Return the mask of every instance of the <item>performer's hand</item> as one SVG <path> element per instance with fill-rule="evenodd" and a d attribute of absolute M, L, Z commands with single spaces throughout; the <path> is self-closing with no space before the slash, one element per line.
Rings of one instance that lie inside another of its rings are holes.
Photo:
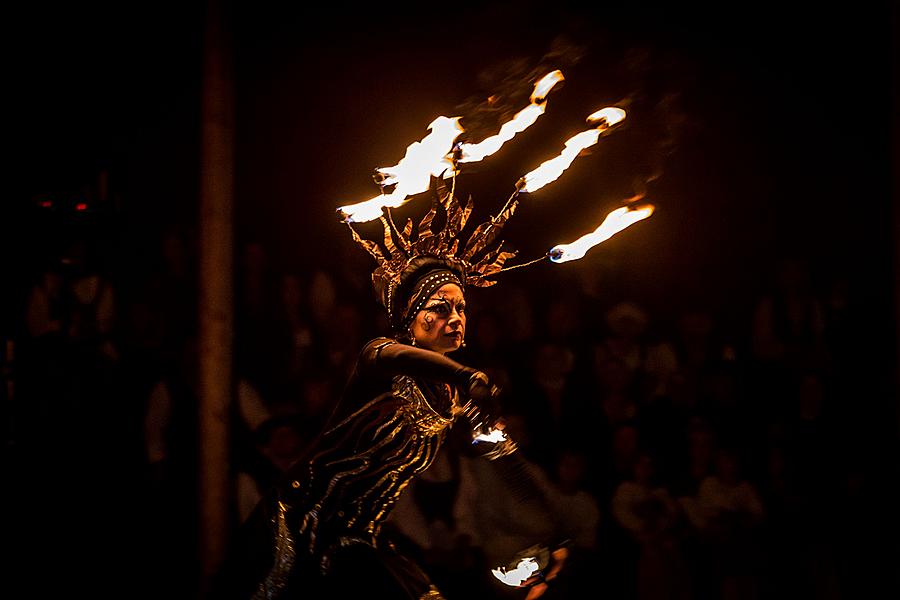
<path fill-rule="evenodd" d="M 466 395 L 474 404 L 474 408 L 478 413 L 479 419 L 482 423 L 482 429 L 486 430 L 493 426 L 499 417 L 500 411 L 500 405 L 499 398 L 501 391 L 499 387 L 491 383 L 487 375 L 481 371 L 473 371 L 467 380 Z"/>
<path fill-rule="evenodd" d="M 481 371 L 472 372 L 467 381 L 467 388 L 466 392 L 468 397 L 480 404 L 489 402 L 499 396 L 500 390 L 496 385 L 492 384 L 487 374 Z"/>

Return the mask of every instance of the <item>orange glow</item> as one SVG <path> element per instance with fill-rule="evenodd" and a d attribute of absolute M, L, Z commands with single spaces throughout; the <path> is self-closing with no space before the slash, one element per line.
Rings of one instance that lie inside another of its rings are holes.
<path fill-rule="evenodd" d="M 531 104 L 517 113 L 512 120 L 503 124 L 498 134 L 489 137 L 478 143 L 471 144 L 467 143 L 460 144 L 461 157 L 459 159 L 459 163 L 478 162 L 498 151 L 502 145 L 533 124 L 546 110 L 546 96 L 555 85 L 564 79 L 561 71 L 557 70 L 546 75 L 539 81 L 535 85 L 534 91 L 530 97 Z"/>
<path fill-rule="evenodd" d="M 382 185 L 397 184 L 391 193 L 377 196 L 367 201 L 338 208 L 344 222 L 365 222 L 377 219 L 381 216 L 383 207 L 398 207 L 405 203 L 408 197 L 428 190 L 431 176 L 440 176 L 445 170 L 454 168 L 448 157 L 448 152 L 463 130 L 459 122 L 460 117 L 451 118 L 440 116 L 431 123 L 428 128 L 432 132 L 421 140 L 408 146 L 405 156 L 397 165 L 376 169 L 383 176 Z"/>
<path fill-rule="evenodd" d="M 564 76 L 560 70 L 556 70 L 549 73 L 536 83 L 533 93 L 530 97 L 530 101 L 533 103 L 539 103 L 543 102 L 550 91 L 556 84 L 564 80 Z"/>
<path fill-rule="evenodd" d="M 382 186 L 396 186 L 388 193 L 383 193 L 366 201 L 340 207 L 337 212 L 345 223 L 366 222 L 381 218 L 384 208 L 395 208 L 405 204 L 409 197 L 427 191 L 432 177 L 448 177 L 456 173 L 456 163 L 478 162 L 498 151 L 505 143 L 532 125 L 546 111 L 546 97 L 556 84 L 564 80 L 563 72 L 556 70 L 549 73 L 536 82 L 530 98 L 530 104 L 516 114 L 512 120 L 502 125 L 498 133 L 477 143 L 460 143 L 454 164 L 454 144 L 464 130 L 459 122 L 462 117 L 439 117 L 429 125 L 430 134 L 407 148 L 406 155 L 397 165 L 377 169 Z M 619 108 L 607 107 L 592 114 L 587 120 L 598 123 L 594 128 L 576 135 L 568 141 L 561 155 L 544 163 L 537 169 L 523 177 L 517 185 L 520 191 L 532 192 L 558 178 L 583 149 L 596 143 L 602 133 L 625 118 L 625 112 Z"/>
<path fill-rule="evenodd" d="M 598 122 L 598 126 L 602 126 L 605 124 L 606 128 L 612 127 L 625 119 L 626 115 L 625 111 L 617 107 L 605 107 L 588 116 L 586 121 L 590 123 Z"/>
<path fill-rule="evenodd" d="M 556 180 L 572 163 L 583 150 L 597 143 L 601 134 L 605 132 L 615 125 L 624 120 L 626 114 L 624 110 L 614 107 L 607 107 L 593 113 L 586 119 L 590 122 L 599 122 L 597 127 L 578 133 L 565 142 L 563 151 L 557 156 L 545 162 L 521 178 L 517 187 L 524 192 L 533 192 Z"/>
<path fill-rule="evenodd" d="M 409 146 L 404 158 L 395 166 L 378 168 L 377 172 L 383 176 L 381 186 L 396 185 L 392 192 L 380 195 L 360 203 L 340 207 L 338 211 L 344 222 L 365 222 L 377 219 L 381 216 L 383 207 L 396 208 L 406 203 L 408 197 L 426 191 L 432 176 L 456 172 L 450 155 L 455 141 L 464 130 L 458 121 L 462 118 L 440 116 L 427 127 L 432 132 L 422 140 Z M 458 162 L 463 163 L 480 161 L 498 151 L 502 145 L 533 124 L 546 111 L 546 96 L 555 85 L 564 79 L 561 71 L 557 70 L 544 76 L 536 83 L 530 98 L 531 103 L 516 114 L 512 120 L 502 125 L 499 133 L 476 144 L 459 144 L 460 154 Z"/>
<path fill-rule="evenodd" d="M 644 205 L 636 208 L 628 207 L 622 207 L 610 212 L 598 228 L 593 232 L 582 237 L 570 244 L 556 245 L 549 253 L 551 261 L 558 263 L 581 259 L 590 248 L 604 241 L 633 224 L 650 216 L 654 210 L 654 205 Z"/>

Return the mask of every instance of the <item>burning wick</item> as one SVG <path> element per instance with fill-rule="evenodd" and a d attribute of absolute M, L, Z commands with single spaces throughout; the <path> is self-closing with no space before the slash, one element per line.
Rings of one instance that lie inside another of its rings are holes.
<path fill-rule="evenodd" d="M 616 107 L 605 107 L 589 115 L 585 120 L 590 123 L 597 123 L 596 127 L 577 134 L 565 142 L 563 151 L 558 156 L 543 163 L 537 168 L 523 176 L 516 182 L 514 191 L 498 214 L 503 214 L 511 206 L 518 203 L 518 195 L 523 192 L 533 192 L 558 179 L 584 149 L 597 143 L 600 136 L 625 119 L 626 111 Z"/>
<path fill-rule="evenodd" d="M 655 207 L 649 204 L 638 207 L 627 206 L 619 208 L 609 213 L 602 223 L 594 232 L 584 235 L 573 243 L 557 245 L 549 251 L 548 256 L 552 262 L 559 263 L 581 259 L 590 248 L 604 241 L 633 224 L 650 216 L 653 212 Z"/>
<path fill-rule="evenodd" d="M 464 163 L 480 161 L 499 150 L 502 145 L 533 124 L 546 111 L 546 96 L 557 83 L 564 80 L 562 72 L 557 70 L 546 75 L 535 84 L 535 88 L 530 98 L 530 104 L 516 114 L 512 120 L 503 124 L 498 134 L 491 136 L 476 144 L 462 143 L 459 148 L 460 157 L 458 162 Z"/>
<path fill-rule="evenodd" d="M 543 163 L 538 167 L 522 177 L 516 185 L 517 191 L 528 192 L 533 192 L 556 180 L 572 163 L 577 156 L 585 149 L 597 143 L 600 136 L 625 119 L 626 115 L 625 111 L 616 107 L 606 107 L 589 115 L 586 120 L 590 122 L 597 122 L 597 127 L 578 133 L 565 142 L 564 148 L 559 155 Z"/>
<path fill-rule="evenodd" d="M 428 190 L 431 176 L 437 176 L 454 167 L 447 157 L 447 149 L 452 147 L 456 139 L 463 131 L 459 121 L 460 117 L 449 118 L 441 116 L 434 120 L 427 128 L 432 132 L 421 140 L 408 146 L 405 156 L 397 165 L 377 169 L 382 186 L 396 184 L 394 191 L 389 194 L 382 194 L 364 202 L 341 207 L 337 211 L 343 222 L 366 222 L 380 218 L 384 207 L 395 208 L 403 205 L 408 197 Z"/>

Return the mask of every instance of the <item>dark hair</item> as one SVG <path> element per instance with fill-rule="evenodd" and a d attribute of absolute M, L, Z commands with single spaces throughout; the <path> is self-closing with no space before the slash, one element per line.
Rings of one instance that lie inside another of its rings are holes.
<path fill-rule="evenodd" d="M 397 333 L 405 333 L 416 311 L 414 307 L 421 302 L 423 295 L 430 296 L 435 289 L 447 283 L 456 283 L 465 292 L 466 274 L 464 268 L 457 262 L 437 257 L 421 256 L 412 260 L 401 275 L 400 284 L 381 291 L 382 302 L 387 309 L 391 327 Z M 436 276 L 429 280 L 432 275 Z"/>

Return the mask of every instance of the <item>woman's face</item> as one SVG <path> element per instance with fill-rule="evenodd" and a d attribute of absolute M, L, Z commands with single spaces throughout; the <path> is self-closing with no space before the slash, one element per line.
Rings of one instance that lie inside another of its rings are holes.
<path fill-rule="evenodd" d="M 416 345 L 444 354 L 459 349 L 464 339 L 466 322 L 465 303 L 462 291 L 456 284 L 448 283 L 437 290 L 426 302 L 424 308 L 417 313 L 413 322 L 411 329 Z"/>

